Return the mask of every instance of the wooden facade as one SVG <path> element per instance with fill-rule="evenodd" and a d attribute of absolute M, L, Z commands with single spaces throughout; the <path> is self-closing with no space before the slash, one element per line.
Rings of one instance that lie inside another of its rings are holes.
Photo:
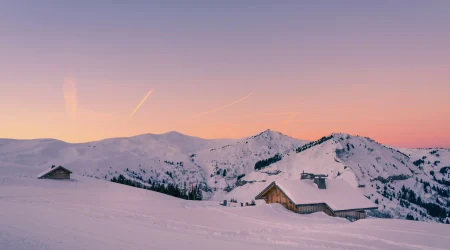
<path fill-rule="evenodd" d="M 323 212 L 330 216 L 335 216 L 335 215 L 333 211 L 327 204 L 323 203 L 319 203 L 317 204 L 311 204 L 301 205 L 297 205 L 298 213 L 303 214 L 308 214 L 316 212 Z"/>
<path fill-rule="evenodd" d="M 66 179 L 70 179 L 70 174 L 73 173 L 69 170 L 61 166 L 57 167 L 55 167 L 50 169 L 38 176 L 39 179 L 56 179 L 61 180 Z"/>
<path fill-rule="evenodd" d="M 273 187 L 268 190 L 263 198 L 264 199 L 265 199 L 267 203 L 278 203 L 282 205 L 286 208 L 295 212 L 298 212 L 297 208 L 294 202 L 290 200 L 290 198 L 286 195 L 285 195 L 283 191 L 276 186 L 274 185 Z"/>
<path fill-rule="evenodd" d="M 353 209 L 347 210 L 335 211 L 331 208 L 325 203 L 307 204 L 296 204 L 287 196 L 285 192 L 281 189 L 274 183 L 272 183 L 255 198 L 258 199 L 263 199 L 269 204 L 274 203 L 278 203 L 282 205 L 286 208 L 294 212 L 301 214 L 309 214 L 317 212 L 323 212 L 329 216 L 346 218 L 350 220 L 357 220 L 366 218 L 366 214 L 364 209 Z"/>
<path fill-rule="evenodd" d="M 366 214 L 364 210 L 349 210 L 345 211 L 335 211 L 335 216 L 340 217 L 347 218 L 355 220 L 364 219 L 366 218 Z"/>

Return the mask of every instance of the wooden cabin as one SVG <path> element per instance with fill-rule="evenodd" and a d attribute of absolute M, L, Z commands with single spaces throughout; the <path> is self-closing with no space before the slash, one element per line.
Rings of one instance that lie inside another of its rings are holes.
<path fill-rule="evenodd" d="M 304 214 L 308 214 L 316 212 L 323 212 L 330 216 L 343 217 L 351 220 L 366 219 L 366 210 L 377 209 L 376 205 L 343 180 L 328 180 L 325 188 L 319 187 L 326 184 L 316 180 L 317 178 L 311 179 L 307 179 L 288 181 L 279 181 L 273 182 L 254 198 L 257 199 L 263 199 L 268 203 L 278 203 L 282 205 L 286 208 L 297 213 Z M 324 178 L 319 178 L 324 181 Z"/>
<path fill-rule="evenodd" d="M 55 179 L 59 180 L 70 179 L 70 174 L 73 173 L 69 170 L 61 166 L 55 167 L 56 166 L 52 166 L 52 167 L 39 174 L 37 177 L 39 179 Z"/>

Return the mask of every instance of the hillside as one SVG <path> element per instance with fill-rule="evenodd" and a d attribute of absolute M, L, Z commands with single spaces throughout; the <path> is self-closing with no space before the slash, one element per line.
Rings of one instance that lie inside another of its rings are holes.
<path fill-rule="evenodd" d="M 371 200 L 379 205 L 379 210 L 370 214 L 379 217 L 387 217 L 445 222 L 448 218 L 449 197 L 448 184 L 450 170 L 445 166 L 450 166 L 449 150 L 402 149 L 398 150 L 378 143 L 368 138 L 336 133 L 312 142 L 298 140 L 274 131 L 267 130 L 257 135 L 237 140 L 231 139 L 207 140 L 188 136 L 175 132 L 159 135 L 150 134 L 126 138 L 117 138 L 81 144 L 71 144 L 53 140 L 0 140 L 0 174 L 12 177 L 22 176 L 31 177 L 52 165 L 63 165 L 79 175 L 106 180 L 110 180 L 119 176 L 145 187 L 171 184 L 183 189 L 188 189 L 195 185 L 203 191 L 203 199 L 218 200 L 235 198 L 240 202 L 249 202 L 270 182 L 277 179 L 288 180 L 299 179 L 301 171 L 328 174 L 330 178 L 344 179 Z M 424 157 L 429 160 L 422 163 L 417 161 Z"/>
<path fill-rule="evenodd" d="M 279 204 L 249 207 L 222 207 L 217 202 L 203 201 L 187 201 L 150 191 L 125 186 L 101 180 L 74 175 L 71 181 L 40 180 L 33 178 L 16 177 L 5 180 L 0 187 L 0 249 L 34 249 L 38 250 L 69 249 L 239 249 L 259 250 L 280 249 L 374 249 L 449 249 L 450 226 L 442 224 L 396 220 L 372 219 L 362 220 L 352 223 L 342 218 L 329 217 L 323 213 L 304 215 L 296 214 L 286 210 Z"/>
<path fill-rule="evenodd" d="M 238 176 L 247 174 L 253 172 L 256 162 L 279 155 L 289 154 L 292 149 L 300 146 L 308 142 L 295 139 L 274 131 L 267 130 L 259 134 L 239 140 L 232 144 L 228 144 L 221 147 L 202 150 L 197 153 L 192 157 L 192 161 L 197 165 L 202 166 L 209 179 L 208 185 L 216 190 L 228 189 L 232 188 L 235 184 Z"/>
<path fill-rule="evenodd" d="M 233 186 L 237 175 L 250 170 L 255 161 L 266 158 L 270 154 L 282 153 L 291 148 L 301 145 L 303 142 L 269 130 L 258 135 L 240 140 L 228 139 L 221 139 L 207 140 L 184 135 L 177 132 L 171 132 L 159 135 L 149 134 L 125 138 L 116 138 L 93 142 L 77 144 L 71 144 L 55 140 L 44 139 L 40 140 L 18 140 L 0 139 L 0 168 L 24 169 L 15 174 L 24 174 L 32 176 L 44 170 L 52 165 L 63 165 L 78 174 L 85 176 L 108 180 L 121 175 L 145 185 L 151 185 L 148 183 L 175 184 L 182 188 L 198 185 L 204 190 L 205 199 L 211 194 L 211 190 L 223 189 L 229 184 Z M 219 171 L 219 166 L 229 165 L 229 167 L 222 167 L 216 183 L 211 176 Z M 5 170 L 5 174 L 13 174 L 15 170 Z M 237 168 L 246 164 L 247 168 Z M 210 166 L 212 161 L 215 166 Z M 234 160 L 235 164 L 231 164 Z"/>
<path fill-rule="evenodd" d="M 450 185 L 449 180 L 450 182 L 450 149 L 436 148 L 431 148 L 429 149 L 399 149 L 404 153 L 410 157 L 414 165 L 416 166 L 431 178 L 442 183 L 447 183 L 447 185 Z"/>
<path fill-rule="evenodd" d="M 371 212 L 371 216 L 383 217 L 404 218 L 429 221 L 447 222 L 449 215 L 449 207 L 450 201 L 447 183 L 435 180 L 428 172 L 415 165 L 414 159 L 398 150 L 382 145 L 368 138 L 343 134 L 333 134 L 318 141 L 309 143 L 294 150 L 289 154 L 283 155 L 283 159 L 261 170 L 255 171 L 241 179 L 248 184 L 237 188 L 228 194 L 224 194 L 224 198 L 243 199 L 249 199 L 255 196 L 266 184 L 278 179 L 298 179 L 302 171 L 317 173 L 328 174 L 330 178 L 344 179 L 380 207 L 377 212 Z M 444 177 L 444 181 L 449 179 Z"/>

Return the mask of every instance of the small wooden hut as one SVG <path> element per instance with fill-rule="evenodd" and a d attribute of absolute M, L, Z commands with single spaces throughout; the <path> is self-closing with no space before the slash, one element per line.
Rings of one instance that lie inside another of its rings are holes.
<path fill-rule="evenodd" d="M 354 220 L 362 219 L 366 218 L 365 210 L 377 209 L 376 205 L 360 193 L 357 189 L 352 187 L 343 180 L 327 180 L 326 186 L 324 175 L 317 178 L 313 177 L 300 180 L 286 181 L 279 181 L 273 182 L 254 198 L 257 199 L 263 199 L 268 203 L 278 203 L 290 210 L 302 214 L 307 214 L 317 212 L 323 212 L 331 216 L 342 217 Z"/>
<path fill-rule="evenodd" d="M 55 167 L 56 166 L 52 166 L 52 167 L 46 170 L 38 175 L 37 176 L 38 179 L 56 179 L 61 180 L 66 179 L 70 179 L 70 174 L 73 173 L 69 170 L 61 166 Z"/>

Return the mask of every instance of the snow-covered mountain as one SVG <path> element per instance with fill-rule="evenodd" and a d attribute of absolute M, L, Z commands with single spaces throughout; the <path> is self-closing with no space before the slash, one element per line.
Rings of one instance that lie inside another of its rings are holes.
<path fill-rule="evenodd" d="M 438 148 L 432 148 L 426 149 L 421 148 L 417 149 L 399 149 L 404 153 L 410 157 L 414 164 L 416 166 L 432 179 L 439 182 L 439 181 L 444 183 L 449 180 L 450 176 L 450 149 Z M 447 185 L 450 185 L 448 182 Z"/>
<path fill-rule="evenodd" d="M 62 165 L 81 175 L 109 180 L 121 174 L 144 184 L 149 182 L 171 183 L 182 187 L 194 185 L 199 185 L 205 190 L 212 190 L 223 189 L 234 185 L 237 175 L 251 171 L 255 162 L 275 154 L 281 154 L 303 144 L 305 142 L 268 130 L 258 135 L 240 140 L 230 139 L 217 139 L 207 140 L 189 136 L 174 132 L 159 135 L 148 134 L 126 138 L 116 138 L 93 142 L 77 144 L 71 144 L 51 139 L 33 140 L 22 140 L 0 139 L 0 161 L 1 169 L 5 170 L 5 174 L 15 174 L 14 169 L 27 169 L 26 173 L 30 176 L 47 168 L 52 165 Z M 213 178 L 214 174 L 220 171 L 220 175 Z M 206 195 L 212 193 L 207 191 Z"/>
<path fill-rule="evenodd" d="M 28 168 L 27 174 L 31 175 L 37 171 L 41 171 L 52 165 L 63 165 L 77 174 L 109 180 L 114 177 L 123 174 L 131 178 L 150 179 L 179 184 L 185 182 L 204 183 L 206 179 L 202 169 L 190 161 L 190 155 L 204 148 L 214 148 L 235 141 L 230 139 L 206 140 L 181 134 L 177 132 L 170 132 L 162 135 L 148 134 L 125 138 L 116 138 L 80 144 L 71 144 L 51 139 L 33 140 L 16 140 L 4 139 L 0 140 L 0 162 L 6 174 L 15 172 L 11 168 L 5 169 L 9 166 Z"/>
<path fill-rule="evenodd" d="M 237 178 L 254 171 L 255 163 L 259 161 L 279 155 L 285 155 L 290 153 L 293 149 L 305 144 L 308 141 L 303 141 L 289 137 L 278 132 L 267 130 L 259 134 L 240 140 L 235 141 L 234 143 L 215 148 L 201 150 L 191 158 L 196 165 L 202 166 L 205 173 L 209 176 L 208 185 L 216 190 L 219 189 L 231 189 L 236 185 Z"/>
<path fill-rule="evenodd" d="M 117 138 L 79 144 L 71 144 L 55 140 L 0 140 L 0 174 L 33 176 L 52 165 L 62 165 L 70 169 L 76 174 L 108 180 L 123 174 L 126 178 L 145 185 L 152 183 L 171 183 L 183 188 L 198 184 L 204 191 L 204 198 L 217 200 L 233 198 L 243 202 L 249 201 L 271 181 L 279 179 L 299 179 L 301 171 L 328 174 L 330 178 L 344 179 L 374 202 L 379 204 L 379 210 L 371 215 L 386 217 L 403 218 L 445 222 L 449 216 L 449 195 L 450 151 L 446 149 L 395 149 L 378 143 L 368 138 L 335 133 L 312 142 L 295 139 L 274 131 L 267 130 L 257 135 L 241 139 L 221 139 L 207 140 L 188 136 L 175 132 L 159 135 L 149 134 L 127 138 Z"/>

